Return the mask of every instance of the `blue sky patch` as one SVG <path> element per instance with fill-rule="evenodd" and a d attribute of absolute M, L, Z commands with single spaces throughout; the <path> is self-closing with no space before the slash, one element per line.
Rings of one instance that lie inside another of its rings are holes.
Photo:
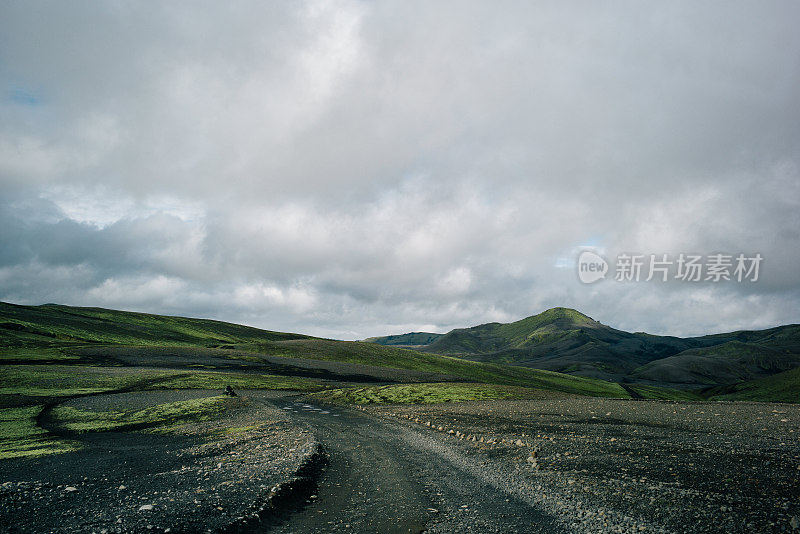
<path fill-rule="evenodd" d="M 34 91 L 21 88 L 14 88 L 9 91 L 9 99 L 13 102 L 19 105 L 30 106 L 38 106 L 42 104 L 42 98 Z"/>

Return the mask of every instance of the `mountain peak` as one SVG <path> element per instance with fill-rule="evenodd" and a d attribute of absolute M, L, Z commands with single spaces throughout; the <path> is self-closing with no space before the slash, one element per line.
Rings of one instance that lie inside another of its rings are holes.
<path fill-rule="evenodd" d="M 535 327 L 542 326 L 553 323 L 558 323 L 561 327 L 570 326 L 595 326 L 600 324 L 597 321 L 574 309 L 562 307 L 554 307 L 537 314 L 509 324 L 525 324 L 531 327 Z"/>
<path fill-rule="evenodd" d="M 562 307 L 552 307 L 539 314 L 539 316 L 546 316 L 554 318 L 566 318 L 594 322 L 593 319 L 575 309 Z"/>

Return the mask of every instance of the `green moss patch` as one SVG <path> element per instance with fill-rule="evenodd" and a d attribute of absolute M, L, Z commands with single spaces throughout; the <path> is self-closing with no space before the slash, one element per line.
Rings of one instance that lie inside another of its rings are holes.
<path fill-rule="evenodd" d="M 36 417 L 42 409 L 41 405 L 18 408 L 8 408 L 0 409 L 0 459 L 39 456 L 47 454 L 53 454 L 73 451 L 80 448 L 80 444 L 74 441 L 54 438 L 41 428 L 36 425 Z"/>
<path fill-rule="evenodd" d="M 223 413 L 228 405 L 237 400 L 222 396 L 217 396 L 162 404 L 139 410 L 104 412 L 77 409 L 69 406 L 59 406 L 54 409 L 51 416 L 53 423 L 58 427 L 68 431 L 80 433 L 87 432 L 121 431 L 137 429 L 154 429 L 166 431 L 183 424 L 215 419 Z"/>
<path fill-rule="evenodd" d="M 422 404 L 500 399 L 517 399 L 550 398 L 557 393 L 519 387 L 472 383 L 423 383 L 336 389 L 312 394 L 313 398 L 340 404 Z"/>
<path fill-rule="evenodd" d="M 700 394 L 694 391 L 681 390 L 675 389 L 644 385 L 630 385 L 629 387 L 647 399 L 662 400 L 692 401 L 705 400 Z"/>
<path fill-rule="evenodd" d="M 305 378 L 280 376 L 275 375 L 217 372 L 193 372 L 189 373 L 181 373 L 170 379 L 156 383 L 148 389 L 222 389 L 228 385 L 235 389 L 257 389 L 280 390 L 313 391 L 321 390 L 324 386 L 313 380 Z"/>

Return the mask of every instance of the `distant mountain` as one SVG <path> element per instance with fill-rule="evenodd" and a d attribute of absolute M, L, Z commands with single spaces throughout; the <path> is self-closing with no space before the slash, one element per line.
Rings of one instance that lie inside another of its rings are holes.
<path fill-rule="evenodd" d="M 362 341 L 366 342 L 376 343 L 382 345 L 404 347 L 416 347 L 424 345 L 429 345 L 445 334 L 441 334 L 424 332 L 413 332 L 405 334 L 393 335 L 367 338 Z"/>
<path fill-rule="evenodd" d="M 753 379 L 787 370 L 800 365 L 800 325 L 791 325 L 760 331 L 743 331 L 690 338 L 684 338 L 625 332 L 605 325 L 573 309 L 553 308 L 541 313 L 512 323 L 490 323 L 452 331 L 437 337 L 427 345 L 416 345 L 417 350 L 460 357 L 476 361 L 511 364 L 609 380 L 690 385 L 728 384 Z M 378 344 L 386 338 L 374 338 Z"/>

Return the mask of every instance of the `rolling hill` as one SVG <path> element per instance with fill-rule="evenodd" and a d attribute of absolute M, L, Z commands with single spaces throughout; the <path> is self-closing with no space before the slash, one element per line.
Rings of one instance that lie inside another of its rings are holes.
<path fill-rule="evenodd" d="M 800 325 L 790 325 L 759 331 L 742 331 L 689 338 L 650 335 L 645 333 L 630 333 L 607 326 L 575 310 L 566 308 L 553 308 L 541 313 L 512 323 L 491 323 L 451 331 L 436 338 L 428 344 L 415 346 L 417 350 L 460 357 L 476 361 L 510 364 L 614 381 L 626 381 L 684 386 L 728 384 L 757 378 L 784 371 L 800 365 Z M 373 338 L 375 343 L 385 343 L 385 338 Z"/>
<path fill-rule="evenodd" d="M 56 363 L 76 365 L 151 366 L 169 368 L 239 370 L 346 380 L 403 381 L 459 381 L 551 389 L 571 393 L 625 398 L 630 395 L 616 383 L 521 367 L 469 361 L 464 359 L 370 343 L 329 340 L 298 334 L 276 332 L 218 321 L 59 305 L 24 306 L 0 302 L 0 362 L 7 364 Z M 381 369 L 403 370 L 403 373 L 382 372 Z M 330 362 L 336 365 L 324 365 L 319 362 Z"/>
<path fill-rule="evenodd" d="M 308 339 L 309 336 L 268 331 L 241 325 L 212 320 L 156 315 L 88 307 L 74 307 L 52 304 L 37 306 L 26 306 L 0 302 L 0 345 L 5 348 L 50 345 L 60 345 L 66 342 L 135 344 L 140 345 L 179 345 L 208 346 L 265 341 Z"/>
<path fill-rule="evenodd" d="M 509 324 L 491 323 L 452 331 L 446 334 L 415 333 L 374 339 L 370 342 L 348 342 L 266 330 L 219 321 L 57 305 L 28 306 L 0 303 L 0 364 L 53 363 L 76 365 L 137 366 L 272 373 L 277 375 L 354 381 L 413 382 L 465 381 L 510 386 L 535 387 L 582 394 L 628 397 L 633 393 L 614 382 L 692 389 L 706 398 L 710 387 L 726 387 L 766 378 L 800 367 L 800 324 L 757 331 L 742 331 L 690 338 L 682 338 L 618 331 L 575 310 L 559 307 Z M 667 390 L 635 389 L 647 397 L 675 396 Z"/>
<path fill-rule="evenodd" d="M 647 381 L 705 385 L 715 384 L 720 385 L 746 381 L 786 371 L 800 366 L 800 352 L 769 344 L 747 343 L 736 341 L 727 341 L 722 344 L 686 350 L 676 355 L 654 361 L 635 370 L 630 374 L 634 378 Z"/>

